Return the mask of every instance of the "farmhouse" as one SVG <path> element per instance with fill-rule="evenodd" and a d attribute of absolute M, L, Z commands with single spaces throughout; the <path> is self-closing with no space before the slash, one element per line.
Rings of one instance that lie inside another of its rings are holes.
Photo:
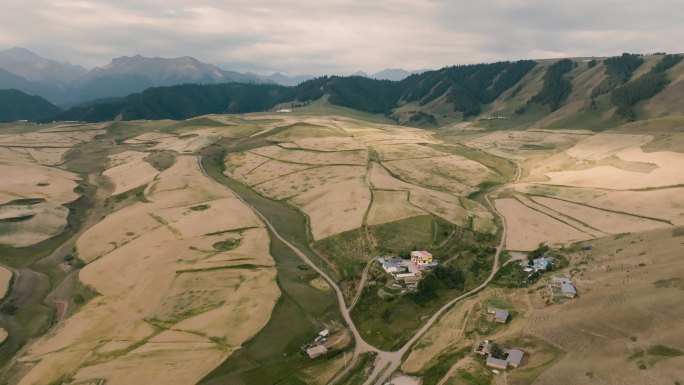
<path fill-rule="evenodd" d="M 520 366 L 525 353 L 521 350 L 517 349 L 503 349 L 505 359 L 501 359 L 493 357 L 491 355 L 487 357 L 486 361 L 486 365 L 493 368 L 506 370 L 509 367 L 516 368 Z"/>
<path fill-rule="evenodd" d="M 502 359 L 495 358 L 491 356 L 488 356 L 486 360 L 486 366 L 498 369 L 502 369 L 503 370 L 507 369 L 508 365 L 507 361 Z"/>
<path fill-rule="evenodd" d="M 507 320 L 509 316 L 509 310 L 497 308 L 489 307 L 486 309 L 486 313 L 490 315 L 493 315 L 493 321 L 499 323 L 506 323 Z"/>
<path fill-rule="evenodd" d="M 426 251 L 411 251 L 410 256 L 411 254 L 411 261 L 414 263 L 419 266 L 426 265 L 432 263 L 433 259 L 432 254 Z"/>
<path fill-rule="evenodd" d="M 494 322 L 505 324 L 509 316 L 509 314 L 508 310 L 502 309 L 496 309 L 494 316 Z"/>
<path fill-rule="evenodd" d="M 312 359 L 320 356 L 326 353 L 327 353 L 328 349 L 323 345 L 319 345 L 306 349 L 306 351 L 307 355 Z"/>
<path fill-rule="evenodd" d="M 531 260 L 533 261 L 532 269 L 536 271 L 545 271 L 549 270 L 549 268 L 553 266 L 555 261 L 555 258 L 548 256 L 547 257 L 543 257 Z"/>
<path fill-rule="evenodd" d="M 384 271 L 389 274 L 396 274 L 405 272 L 408 269 L 404 266 L 404 262 L 401 258 L 397 258 L 377 258 L 378 261 L 381 265 Z"/>
<path fill-rule="evenodd" d="M 577 294 L 577 293 L 576 289 L 572 283 L 562 283 L 560 286 L 562 295 L 569 298 L 575 298 Z"/>
<path fill-rule="evenodd" d="M 421 250 L 423 251 L 411 251 L 410 256 L 411 254 L 411 262 L 419 268 L 422 269 L 431 268 L 437 265 L 439 263 L 433 260 L 432 254 L 427 251 Z"/>
<path fill-rule="evenodd" d="M 507 364 L 512 367 L 515 368 L 519 367 L 521 363 L 524 356 L 524 351 L 517 349 L 504 349 L 504 352 L 507 354 L 506 359 Z"/>

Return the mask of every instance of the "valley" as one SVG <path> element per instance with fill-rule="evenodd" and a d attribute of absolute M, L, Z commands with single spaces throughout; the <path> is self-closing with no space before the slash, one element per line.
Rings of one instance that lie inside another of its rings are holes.
<path fill-rule="evenodd" d="M 677 110 L 654 116 L 647 101 L 630 107 L 639 118 L 632 122 L 608 105 L 607 93 L 585 99 L 602 80 L 604 64 L 591 67 L 583 61 L 570 66 L 572 90 L 559 102 L 529 102 L 544 89 L 554 89 L 542 72 L 554 64 L 515 62 L 488 81 L 500 94 L 479 94 L 482 111 L 447 110 L 446 99 L 426 92 L 422 102 L 407 99 L 391 114 L 373 114 L 335 104 L 326 97 L 279 112 L 271 111 L 240 114 L 205 114 L 187 119 L 32 124 L 25 121 L 0 125 L 0 328 L 0 382 L 11 384 L 122 384 L 126 383 L 211 384 L 383 384 L 405 374 L 421 379 L 422 384 L 677 383 L 682 374 L 681 310 L 675 305 L 681 293 L 682 262 L 684 118 Z M 473 349 L 485 340 L 524 352 L 520 367 L 493 371 Z M 406 111 L 437 113 L 440 126 L 414 120 L 415 125 L 400 124 Z M 668 72 L 678 87 L 683 64 L 677 62 Z M 411 253 L 428 251 L 427 269 Z M 493 322 L 495 309 L 506 309 L 504 323 Z M 647 57 L 647 67 L 633 76 L 644 76 L 658 61 Z M 577 290 L 568 296 L 559 280 Z M 431 73 L 423 81 L 437 81 Z"/>

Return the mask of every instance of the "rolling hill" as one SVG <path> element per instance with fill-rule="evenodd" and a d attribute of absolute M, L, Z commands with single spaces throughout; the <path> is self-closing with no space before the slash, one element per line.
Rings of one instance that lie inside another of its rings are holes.
<path fill-rule="evenodd" d="M 0 90 L 0 117 L 0 122 L 4 122 L 20 120 L 33 120 L 40 119 L 58 114 L 61 110 L 50 102 L 38 96 L 31 96 L 14 89 Z"/>

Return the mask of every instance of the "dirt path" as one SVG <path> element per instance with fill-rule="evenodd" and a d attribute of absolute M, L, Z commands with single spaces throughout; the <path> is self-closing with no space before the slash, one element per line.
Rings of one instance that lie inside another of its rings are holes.
<path fill-rule="evenodd" d="M 376 260 L 373 256 L 367 263 L 362 273 L 359 283 L 357 287 L 356 293 L 348 308 L 350 312 L 354 307 L 358 301 L 362 293 L 365 286 L 367 280 L 368 272 L 372 264 Z"/>
<path fill-rule="evenodd" d="M 436 384 L 438 385 L 444 385 L 449 378 L 459 369 L 465 368 L 468 365 L 473 362 L 473 361 L 472 357 L 467 357 L 464 359 L 459 360 L 456 364 L 452 366 L 442 379 Z"/>
<path fill-rule="evenodd" d="M 373 371 L 363 385 L 381 385 L 398 369 L 402 362 L 402 358 L 414 343 L 424 335 L 427 331 L 439 318 L 443 314 L 457 302 L 482 290 L 492 281 L 498 269 L 500 253 L 504 250 L 507 229 L 505 219 L 496 209 L 491 201 L 490 196 L 520 179 L 521 173 L 520 165 L 516 161 L 516 176 L 514 180 L 497 188 L 485 195 L 485 200 L 491 211 L 502 220 L 502 236 L 494 256 L 494 260 L 491 273 L 485 281 L 477 287 L 451 300 L 434 313 L 430 318 L 412 337 L 403 347 L 396 351 L 382 351 L 372 346 L 365 341 L 360 334 L 350 315 L 350 310 L 353 306 L 347 307 L 340 287 L 320 268 L 314 263 L 300 250 L 281 236 L 272 224 L 263 214 L 237 194 L 233 192 L 237 198 L 254 212 L 263 222 L 273 235 L 300 257 L 304 262 L 326 280 L 334 290 L 336 294 L 341 314 L 351 331 L 355 344 L 353 356 L 348 366 L 328 383 L 332 385 L 339 381 L 348 371 L 352 369 L 360 354 L 374 351 L 377 355 Z M 197 159 L 200 169 L 205 176 L 210 177 L 203 168 L 200 155 Z"/>

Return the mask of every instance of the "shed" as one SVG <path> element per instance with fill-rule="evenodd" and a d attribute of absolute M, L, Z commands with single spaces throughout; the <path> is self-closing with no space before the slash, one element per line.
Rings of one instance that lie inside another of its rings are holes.
<path fill-rule="evenodd" d="M 495 313 L 494 314 L 494 321 L 498 323 L 506 323 L 507 320 L 509 316 L 509 314 L 508 310 L 502 309 L 496 309 Z"/>
<path fill-rule="evenodd" d="M 562 283 L 561 286 L 561 291 L 562 295 L 569 298 L 572 298 L 576 297 L 577 293 L 576 289 L 573 284 L 569 283 Z"/>
<path fill-rule="evenodd" d="M 524 351 L 517 349 L 504 349 L 503 351 L 508 354 L 507 355 L 506 361 L 511 367 L 515 368 L 519 367 L 525 354 Z"/>
<path fill-rule="evenodd" d="M 503 370 L 507 369 L 508 364 L 506 360 L 500 359 L 495 358 L 491 356 L 488 356 L 486 360 L 486 366 L 498 369 L 502 369 Z"/>
<path fill-rule="evenodd" d="M 318 345 L 305 350 L 307 351 L 306 352 L 311 359 L 315 358 L 327 353 L 328 349 L 323 345 Z"/>
<path fill-rule="evenodd" d="M 318 333 L 319 334 L 319 336 L 323 337 L 327 337 L 330 333 L 329 329 L 325 329 Z"/>

